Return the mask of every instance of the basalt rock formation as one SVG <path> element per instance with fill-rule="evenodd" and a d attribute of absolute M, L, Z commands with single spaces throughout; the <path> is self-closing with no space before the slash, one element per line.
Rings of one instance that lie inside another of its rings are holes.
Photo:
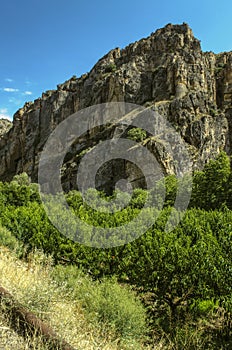
<path fill-rule="evenodd" d="M 9 180 L 16 174 L 26 171 L 33 181 L 37 180 L 39 158 L 44 145 L 49 135 L 60 122 L 75 112 L 89 106 L 105 102 L 120 101 L 137 104 L 156 110 L 168 119 L 179 133 L 188 146 L 195 168 L 202 168 L 205 163 L 224 149 L 230 155 L 232 148 L 232 52 L 226 52 L 218 54 L 211 52 L 202 52 L 199 40 L 196 39 L 188 25 L 183 22 L 182 26 L 169 24 L 153 33 L 147 38 L 137 41 L 123 49 L 115 48 L 97 62 L 90 72 L 78 78 L 74 77 L 62 84 L 57 86 L 57 90 L 47 91 L 39 98 L 33 102 L 26 103 L 24 107 L 15 113 L 12 128 L 0 137 L 0 180 Z M 74 175 L 77 169 L 81 154 L 92 148 L 103 136 L 102 129 L 95 128 L 76 143 L 75 150 L 67 155 L 62 171 L 65 188 L 69 189 L 74 187 Z M 113 161 L 107 166 L 111 176 L 108 180 L 104 174 L 98 178 L 98 188 L 102 187 L 117 177 L 129 177 L 129 171 L 134 172 L 133 181 L 140 178 L 134 167 L 122 160 L 117 162 Z M 175 172 L 173 165 L 161 145 L 151 139 L 147 141 L 147 145 L 156 155 L 166 174 Z M 112 128 L 103 137 L 108 138 L 116 130 Z"/>

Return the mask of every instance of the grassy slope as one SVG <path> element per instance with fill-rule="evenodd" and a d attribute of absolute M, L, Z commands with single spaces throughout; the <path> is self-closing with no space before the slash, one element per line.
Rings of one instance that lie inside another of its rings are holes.
<path fill-rule="evenodd" d="M 96 349 L 107 350 L 130 349 L 146 349 L 143 345 L 137 341 L 130 340 L 126 342 L 121 339 L 115 339 L 115 335 L 109 331 L 105 331 L 103 327 L 96 323 L 86 319 L 85 315 L 79 302 L 74 302 L 70 295 L 67 295 L 67 288 L 57 285 L 51 277 L 52 268 L 52 261 L 45 257 L 39 253 L 31 256 L 31 260 L 27 263 L 17 259 L 15 255 L 2 247 L 0 249 L 0 284 L 5 288 L 22 304 L 37 315 L 44 321 L 51 325 L 53 329 L 67 341 L 76 348 L 86 350 Z M 26 341 L 10 330 L 6 319 L 2 315 L 0 329 L 0 349 L 4 344 L 4 349 L 22 349 L 27 349 L 31 345 L 33 349 L 45 349 L 38 339 L 27 339 Z"/>

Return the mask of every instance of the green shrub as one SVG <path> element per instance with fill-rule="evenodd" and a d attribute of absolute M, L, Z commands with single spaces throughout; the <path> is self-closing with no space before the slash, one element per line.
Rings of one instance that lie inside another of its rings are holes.
<path fill-rule="evenodd" d="M 118 335 L 124 338 L 129 338 L 138 339 L 144 336 L 147 330 L 146 323 L 146 314 L 144 308 L 132 290 L 127 287 L 120 286 L 115 279 L 103 279 L 100 281 L 92 281 L 89 277 L 85 276 L 74 266 L 64 267 L 59 265 L 54 268 L 53 275 L 54 279 L 61 285 L 65 285 L 68 291 L 72 291 L 72 298 L 80 300 L 80 301 L 87 315 L 91 322 L 99 322 L 110 328 Z"/>
<path fill-rule="evenodd" d="M 38 184 L 33 183 L 31 184 L 29 179 L 26 173 L 24 173 L 15 176 L 12 181 L 8 183 L 8 182 L 4 183 L 0 182 L 0 208 L 2 204 L 9 206 L 9 205 L 18 206 L 24 206 L 33 201 L 40 202 L 39 189 Z"/>
<path fill-rule="evenodd" d="M 193 183 L 193 188 L 191 200 L 190 205 L 196 207 L 201 208 L 207 210 L 214 209 L 222 207 L 226 205 L 230 206 L 231 202 L 232 184 L 231 178 L 230 159 L 225 152 L 221 152 L 215 160 L 211 160 L 207 163 L 202 171 L 198 171 L 194 174 Z"/>
<path fill-rule="evenodd" d="M 0 245 L 3 246 L 8 247 L 10 250 L 14 250 L 18 248 L 19 247 L 19 243 L 17 239 L 13 236 L 11 232 L 4 227 L 0 226 Z"/>
<path fill-rule="evenodd" d="M 192 304 L 191 308 L 194 312 L 196 314 L 202 316 L 206 316 L 208 313 L 213 311 L 218 306 L 217 302 L 215 305 L 215 302 L 213 300 L 209 299 L 207 300 L 197 300 Z"/>
<path fill-rule="evenodd" d="M 127 136 L 128 138 L 134 141 L 140 142 L 146 139 L 146 131 L 140 128 L 133 128 L 128 131 Z"/>
<path fill-rule="evenodd" d="M 105 68 L 105 72 L 107 73 L 114 72 L 117 70 L 117 66 L 113 63 L 108 64 Z"/>

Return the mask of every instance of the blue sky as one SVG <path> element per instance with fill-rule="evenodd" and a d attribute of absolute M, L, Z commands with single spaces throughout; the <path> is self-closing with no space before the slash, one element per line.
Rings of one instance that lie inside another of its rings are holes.
<path fill-rule="evenodd" d="M 155 1 L 149 0 L 123 0 L 111 1 L 102 0 L 94 1 L 64 0 L 2 0 L 0 6 L 1 19 L 0 24 L 1 47 L 0 68 L 0 117 L 10 117 L 27 101 L 32 101 L 40 96 L 42 92 L 51 89 L 56 89 L 57 84 L 62 83 L 73 75 L 79 76 L 90 70 L 97 60 L 113 48 L 125 46 L 148 35 L 169 23 L 178 24 L 186 21 L 193 30 L 195 36 L 200 39 L 203 51 L 232 51 L 232 2 L 228 0 L 215 1 L 203 0 L 178 0 L 174 1 L 160 0 Z"/>

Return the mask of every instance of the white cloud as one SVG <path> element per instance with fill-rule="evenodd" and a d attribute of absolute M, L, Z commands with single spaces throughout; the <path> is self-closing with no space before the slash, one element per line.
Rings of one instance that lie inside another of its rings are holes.
<path fill-rule="evenodd" d="M 10 78 L 6 78 L 5 81 L 8 82 L 13 82 L 14 80 Z"/>
<path fill-rule="evenodd" d="M 0 108 L 0 119 L 7 119 L 11 120 L 12 118 L 8 115 L 8 111 L 7 108 Z"/>
<path fill-rule="evenodd" d="M 32 92 L 30 91 L 26 91 L 25 90 L 24 95 L 32 95 Z"/>
<path fill-rule="evenodd" d="M 3 91 L 8 92 L 18 92 L 19 90 L 20 89 L 10 88 L 3 88 Z"/>
<path fill-rule="evenodd" d="M 1 114 L 0 112 L 0 119 L 7 119 L 11 121 L 12 119 L 9 115 Z"/>
<path fill-rule="evenodd" d="M 1 108 L 0 111 L 1 114 L 6 114 L 8 112 L 7 108 Z"/>

